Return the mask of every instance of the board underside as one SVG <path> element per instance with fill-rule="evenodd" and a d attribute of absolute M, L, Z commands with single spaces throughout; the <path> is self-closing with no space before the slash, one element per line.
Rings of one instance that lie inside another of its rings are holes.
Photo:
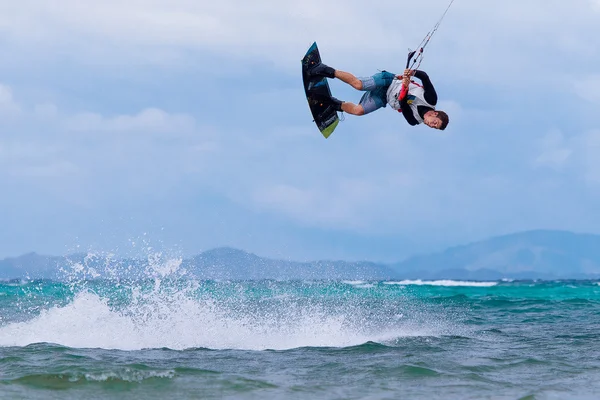
<path fill-rule="evenodd" d="M 337 112 L 331 104 L 325 104 L 315 99 L 313 95 L 317 95 L 331 97 L 331 91 L 326 77 L 309 77 L 307 72 L 311 67 L 320 63 L 321 59 L 319 51 L 316 42 L 311 46 L 302 60 L 302 67 L 303 81 L 306 97 L 315 123 L 324 137 L 328 138 L 338 125 L 339 121 L 339 117 Z"/>

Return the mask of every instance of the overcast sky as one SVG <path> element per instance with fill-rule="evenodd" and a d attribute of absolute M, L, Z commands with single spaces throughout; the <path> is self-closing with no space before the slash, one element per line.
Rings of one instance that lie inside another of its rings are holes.
<path fill-rule="evenodd" d="M 326 64 L 366 77 L 383 69 L 401 74 L 408 48 L 415 48 L 449 4 L 446 0 L 380 1 L 375 8 L 354 0 L 303 1 L 107 0 L 103 1 L 61 0 L 53 2 L 0 0 L 0 257 L 16 256 L 29 251 L 58 255 L 84 250 L 129 253 L 149 246 L 185 256 L 219 246 L 233 246 L 264 256 L 297 259 L 333 258 L 395 261 L 408 255 L 522 230 L 548 228 L 600 234 L 600 0 L 544 0 L 506 1 L 456 0 L 427 50 L 421 68 L 429 73 L 441 99 L 437 106 L 450 114 L 450 125 L 443 133 L 424 126 L 411 127 L 390 106 L 363 117 L 347 115 L 329 139 L 323 138 L 312 121 L 301 83 L 300 59 L 315 40 Z M 330 82 L 333 94 L 340 99 L 357 102 L 362 94 L 336 80 Z"/>

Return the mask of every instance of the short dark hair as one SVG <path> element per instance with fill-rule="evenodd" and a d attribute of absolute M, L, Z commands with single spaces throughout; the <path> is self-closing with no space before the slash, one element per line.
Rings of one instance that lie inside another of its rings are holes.
<path fill-rule="evenodd" d="M 437 118 L 441 120 L 440 130 L 444 130 L 447 126 L 449 122 L 449 118 L 447 114 L 443 111 L 437 111 L 436 109 L 437 114 Z"/>

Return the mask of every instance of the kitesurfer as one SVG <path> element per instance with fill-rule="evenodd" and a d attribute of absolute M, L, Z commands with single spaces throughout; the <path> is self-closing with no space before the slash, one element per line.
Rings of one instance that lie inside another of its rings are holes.
<path fill-rule="evenodd" d="M 429 77 L 424 71 L 407 69 L 401 77 L 384 70 L 370 77 L 364 78 L 359 78 L 348 72 L 337 70 L 322 63 L 318 63 L 307 72 L 312 77 L 323 76 L 331 79 L 337 78 L 358 90 L 366 92 L 357 104 L 341 101 L 333 97 L 321 96 L 317 99 L 324 104 L 332 105 L 336 110 L 359 116 L 365 115 L 384 107 L 388 104 L 394 109 L 402 113 L 408 123 L 413 126 L 422 123 L 434 129 L 444 130 L 449 122 L 448 116 L 444 111 L 436 110 L 437 94 Z M 423 83 L 419 85 L 411 80 L 412 75 Z"/>

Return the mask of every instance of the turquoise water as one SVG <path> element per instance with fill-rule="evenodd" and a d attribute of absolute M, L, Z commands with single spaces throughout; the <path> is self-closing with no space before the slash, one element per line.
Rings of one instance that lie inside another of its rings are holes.
<path fill-rule="evenodd" d="M 0 282 L 0 397 L 20 399 L 186 398 L 387 399 L 407 398 L 444 399 L 600 399 L 600 284 L 590 281 L 540 282 L 457 282 L 453 281 L 349 282 L 304 281 L 206 282 L 186 279 L 184 275 L 165 271 L 137 281 L 70 279 L 63 281 Z"/>

